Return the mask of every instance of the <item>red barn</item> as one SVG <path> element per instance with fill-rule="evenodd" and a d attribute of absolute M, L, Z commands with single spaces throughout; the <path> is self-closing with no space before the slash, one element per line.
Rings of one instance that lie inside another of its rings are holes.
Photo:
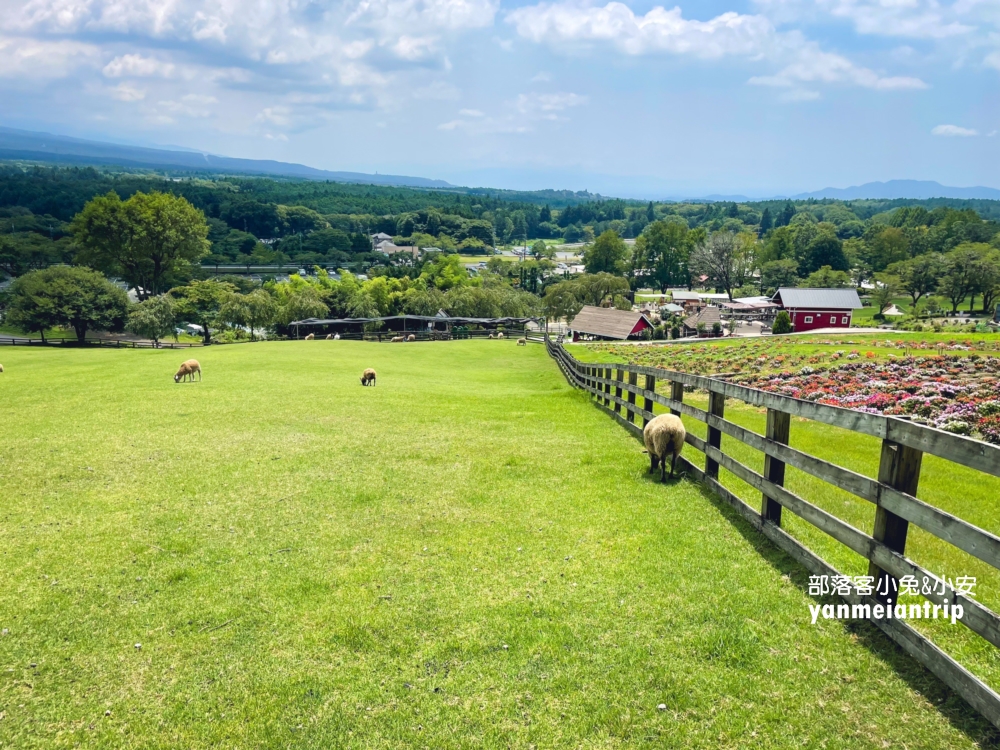
<path fill-rule="evenodd" d="M 847 328 L 851 325 L 852 311 L 862 307 L 856 289 L 821 289 L 799 288 L 780 288 L 771 300 L 788 312 L 795 332 L 800 332 L 823 328 Z"/>
<path fill-rule="evenodd" d="M 590 306 L 584 306 L 574 319 L 569 323 L 568 327 L 572 333 L 574 341 L 578 340 L 581 335 L 592 336 L 599 339 L 607 339 L 626 340 L 630 338 L 641 338 L 643 330 L 653 328 L 650 322 L 642 313 Z"/>

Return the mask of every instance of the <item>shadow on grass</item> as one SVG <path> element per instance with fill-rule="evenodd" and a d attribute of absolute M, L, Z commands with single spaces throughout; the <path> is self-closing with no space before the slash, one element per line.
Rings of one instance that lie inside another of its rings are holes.
<path fill-rule="evenodd" d="M 971 707 L 964 699 L 909 655 L 875 625 L 864 621 L 844 621 L 844 631 L 852 635 L 874 655 L 886 664 L 914 690 L 922 696 L 932 705 L 956 728 L 982 747 L 1000 747 L 1000 731 Z M 785 575 L 808 596 L 809 571 L 780 549 L 748 523 L 740 513 L 706 486 L 698 482 L 699 491 L 752 546 L 759 555 L 776 570 Z M 809 597 L 820 604 L 840 602 L 837 597 Z"/>

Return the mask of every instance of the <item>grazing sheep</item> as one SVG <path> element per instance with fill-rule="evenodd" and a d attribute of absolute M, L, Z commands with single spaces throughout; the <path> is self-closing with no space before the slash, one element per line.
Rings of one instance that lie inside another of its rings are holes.
<path fill-rule="evenodd" d="M 328 335 L 324 338 L 327 340 L 333 340 L 333 335 L 331 334 L 326 334 Z"/>
<path fill-rule="evenodd" d="M 202 378 L 202 373 L 200 363 L 196 360 L 193 359 L 183 362 L 174 377 L 175 383 L 188 379 L 194 382 L 194 374 L 197 373 L 200 381 Z"/>
<path fill-rule="evenodd" d="M 495 339 L 494 338 L 494 334 L 492 333 L 490 333 L 488 337 L 491 340 Z"/>
<path fill-rule="evenodd" d="M 404 342 L 405 338 L 402 336 L 394 336 L 396 337 L 392 337 L 390 343 L 397 343 Z"/>
<path fill-rule="evenodd" d="M 516 342 L 518 346 L 522 346 L 526 345 L 526 338 L 519 338 Z"/>
<path fill-rule="evenodd" d="M 0 364 L 0 373 L 3 373 L 4 371 L 2 364 Z"/>
<path fill-rule="evenodd" d="M 413 334 L 409 334 L 406 339 L 406 341 L 411 342 L 417 341 L 416 340 L 416 336 Z"/>
<path fill-rule="evenodd" d="M 361 377 L 361 384 L 364 386 L 369 386 L 367 385 L 375 386 L 376 382 L 376 373 L 374 369 L 369 368 L 364 370 L 363 374 Z"/>
<path fill-rule="evenodd" d="M 682 450 L 685 441 L 686 431 L 681 419 L 677 416 L 672 414 L 663 414 L 652 419 L 645 427 L 643 431 L 643 440 L 651 461 L 650 473 L 654 472 L 659 462 L 661 470 L 661 481 L 666 482 L 666 471 L 665 467 L 667 455 L 671 455 L 671 464 L 670 477 L 673 477 L 676 460 Z"/>
<path fill-rule="evenodd" d="M 499 332 L 497 335 L 497 339 L 504 339 L 504 334 L 503 332 Z"/>
<path fill-rule="evenodd" d="M 310 340 L 314 340 L 315 338 L 314 334 L 312 332 L 305 337 L 305 340 L 309 341 Z"/>
<path fill-rule="evenodd" d="M 340 336 L 339 333 L 338 333 L 333 336 L 334 340 L 340 340 Z"/>

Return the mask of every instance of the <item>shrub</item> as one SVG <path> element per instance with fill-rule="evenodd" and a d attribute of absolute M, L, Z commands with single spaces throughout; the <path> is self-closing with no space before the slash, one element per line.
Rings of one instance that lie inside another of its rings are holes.
<path fill-rule="evenodd" d="M 791 333 L 793 329 L 790 317 L 787 311 L 781 310 L 777 315 L 774 322 L 772 330 L 773 334 L 784 334 Z"/>

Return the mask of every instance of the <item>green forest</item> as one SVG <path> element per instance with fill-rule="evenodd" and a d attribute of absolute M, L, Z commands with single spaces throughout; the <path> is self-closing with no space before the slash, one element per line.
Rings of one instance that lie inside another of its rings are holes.
<path fill-rule="evenodd" d="M 712 288 L 733 298 L 772 294 L 779 286 L 863 287 L 877 315 L 903 296 L 916 314 L 960 309 L 989 314 L 1000 295 L 1000 202 L 948 200 L 791 201 L 691 203 L 627 201 L 583 193 L 416 189 L 244 177 L 171 177 L 83 168 L 0 166 L 0 283 L 9 289 L 0 295 L 6 325 L 43 333 L 53 327 L 72 328 L 82 340 L 88 329 L 146 331 L 151 339 L 170 334 L 176 321 L 196 324 L 238 336 L 264 329 L 285 333 L 291 321 L 308 317 L 365 317 L 403 313 L 488 317 L 542 315 L 568 319 L 585 304 L 607 304 L 628 309 L 640 289 Z M 286 278 L 217 275 L 220 265 L 263 266 L 290 263 L 309 271 Z M 372 236 L 379 232 L 423 252 L 388 255 L 375 251 Z M 582 271 L 556 262 L 555 247 L 561 243 L 580 256 Z M 88 313 L 54 315 L 51 310 L 83 298 L 94 301 Z M 495 254 L 522 243 L 529 252 L 516 264 Z M 140 304 L 129 304 L 124 289 L 132 289 Z M 484 257 L 478 268 L 466 260 L 469 255 Z"/>

